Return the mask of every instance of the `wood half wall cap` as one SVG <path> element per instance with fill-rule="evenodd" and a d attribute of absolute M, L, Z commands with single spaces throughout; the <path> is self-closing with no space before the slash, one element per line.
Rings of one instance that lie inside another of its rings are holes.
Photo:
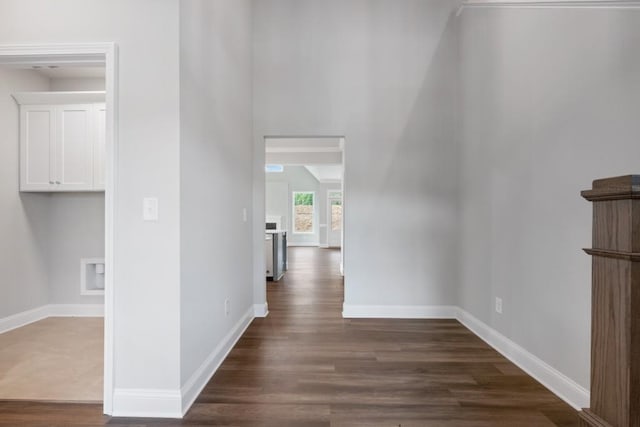
<path fill-rule="evenodd" d="M 581 192 L 582 197 L 590 201 L 622 200 L 623 199 L 640 199 L 640 175 L 627 175 L 611 178 L 601 179 L 593 181 L 593 185 L 592 189 Z"/>

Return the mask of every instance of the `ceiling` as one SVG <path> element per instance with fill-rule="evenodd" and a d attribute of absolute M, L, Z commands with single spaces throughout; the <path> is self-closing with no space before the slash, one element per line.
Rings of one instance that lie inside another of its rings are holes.
<path fill-rule="evenodd" d="M 100 78 L 104 79 L 105 75 L 105 67 L 64 67 L 54 68 L 45 67 L 33 70 L 49 78 L 55 79 L 72 78 Z"/>
<path fill-rule="evenodd" d="M 9 63 L 7 64 L 0 64 L 4 67 L 12 69 L 27 69 L 32 70 L 48 78 L 53 79 L 84 78 L 105 78 L 105 66 L 94 65 L 88 66 L 78 64 L 64 65 L 60 66 L 43 64 L 15 64 Z"/>
<path fill-rule="evenodd" d="M 343 152 L 343 147 L 344 139 L 340 137 L 297 137 L 293 138 L 269 137 L 265 139 L 266 153 L 303 153 L 316 152 L 320 153 L 337 152 Z"/>
<path fill-rule="evenodd" d="M 342 165 L 315 165 L 311 166 L 304 166 L 319 182 L 324 183 L 338 183 L 342 181 L 343 169 Z"/>
<path fill-rule="evenodd" d="M 344 138 L 340 137 L 295 137 L 291 138 L 277 137 L 269 137 L 265 139 L 266 160 L 267 164 L 295 165 L 304 166 L 319 182 L 328 183 L 341 182 L 343 174 L 343 168 L 342 164 L 343 158 Z"/>

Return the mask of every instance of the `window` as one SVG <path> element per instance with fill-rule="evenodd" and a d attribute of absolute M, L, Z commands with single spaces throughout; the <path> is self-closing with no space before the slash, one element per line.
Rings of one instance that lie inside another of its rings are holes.
<path fill-rule="evenodd" d="M 314 207 L 315 192 L 293 192 L 293 233 L 314 233 Z"/>
<path fill-rule="evenodd" d="M 342 201 L 337 199 L 330 200 L 331 206 L 331 231 L 340 231 L 342 228 Z"/>
<path fill-rule="evenodd" d="M 268 164 L 266 165 L 265 166 L 265 172 L 268 173 L 282 173 L 284 170 L 284 166 L 282 165 L 272 164 Z"/>

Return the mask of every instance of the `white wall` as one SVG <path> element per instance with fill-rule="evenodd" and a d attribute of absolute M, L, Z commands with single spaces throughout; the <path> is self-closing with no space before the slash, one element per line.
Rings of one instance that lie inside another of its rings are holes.
<path fill-rule="evenodd" d="M 80 2 L 73 0 L 3 0 L 0 18 L 0 44 L 30 43 L 67 43 L 112 41 L 119 45 L 119 81 L 118 96 L 119 118 L 117 133 L 119 140 L 117 170 L 118 187 L 115 222 L 115 261 L 116 304 L 114 380 L 119 391 L 158 390 L 178 390 L 180 386 L 179 362 L 180 352 L 179 284 L 180 280 L 179 205 L 179 0 L 89 0 Z M 160 207 L 159 222 L 142 222 L 142 198 L 158 196 Z M 124 399 L 129 394 L 119 394 Z"/>
<path fill-rule="evenodd" d="M 105 78 L 52 78 L 50 88 L 51 91 L 105 91 Z"/>
<path fill-rule="evenodd" d="M 49 295 L 49 303 L 56 304 L 101 304 L 105 301 L 103 296 L 81 296 L 80 291 L 80 258 L 104 258 L 105 250 L 105 218 L 104 193 L 58 193 L 49 196 L 50 214 L 48 224 L 50 232 L 50 250 L 48 255 Z"/>
<path fill-rule="evenodd" d="M 572 8 L 539 9 L 517 8 L 467 9 L 462 16 L 461 57 L 463 162 L 462 166 L 461 277 L 460 302 L 463 308 L 586 388 L 589 384 L 591 261 L 581 249 L 591 245 L 591 205 L 580 197 L 579 192 L 590 187 L 592 179 L 639 172 L 640 136 L 640 56 L 636 53 L 640 42 L 640 14 L 637 10 Z M 503 314 L 499 315 L 492 309 L 495 296 L 503 299 Z"/>
<path fill-rule="evenodd" d="M 180 2 L 180 56 L 181 170 L 181 381 L 183 386 L 216 348 L 224 345 L 223 338 L 249 312 L 253 318 L 252 277 L 250 267 L 252 254 L 251 219 L 243 220 L 243 207 L 251 214 L 252 193 L 251 74 L 251 2 L 247 0 L 202 0 Z M 230 304 L 230 315 L 225 317 L 224 302 L 227 298 Z"/>
<path fill-rule="evenodd" d="M 47 304 L 49 300 L 49 283 L 48 264 L 50 249 L 50 233 L 49 222 L 50 210 L 49 195 L 43 194 L 19 193 L 19 107 L 11 96 L 14 92 L 31 91 L 44 91 L 49 89 L 49 80 L 29 70 L 11 70 L 0 68 L 0 147 L 0 274 L 2 278 L 0 282 L 0 319 Z"/>
<path fill-rule="evenodd" d="M 256 302 L 264 301 L 264 263 L 261 252 L 264 194 L 264 137 L 272 135 L 296 135 L 313 136 L 340 135 L 346 137 L 346 193 L 349 209 L 345 210 L 345 303 L 352 305 L 447 305 L 456 303 L 458 150 L 454 137 L 457 45 L 454 18 L 457 1 L 390 0 L 368 1 L 261 0 L 254 3 L 254 139 L 256 146 L 254 165 L 256 216 L 254 242 L 254 278 Z"/>
<path fill-rule="evenodd" d="M 320 198 L 320 184 L 314 176 L 303 166 L 284 166 L 284 171 L 281 173 L 270 173 L 266 174 L 266 184 L 267 182 L 265 197 L 266 215 L 275 215 L 283 217 L 282 227 L 288 231 L 287 238 L 288 245 L 292 246 L 299 245 L 318 245 L 320 237 L 319 216 L 323 206 L 326 208 L 326 202 L 324 205 Z M 293 233 L 292 213 L 293 213 L 292 199 L 294 191 L 310 191 L 315 193 L 314 232 L 309 234 Z M 286 206 L 281 202 L 279 194 L 268 191 L 270 187 L 268 184 L 274 183 L 286 183 L 288 188 Z"/>

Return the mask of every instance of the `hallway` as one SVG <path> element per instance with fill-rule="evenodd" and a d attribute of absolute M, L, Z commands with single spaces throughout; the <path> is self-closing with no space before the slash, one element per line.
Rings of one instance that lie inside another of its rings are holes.
<path fill-rule="evenodd" d="M 339 273 L 339 250 L 290 248 L 289 270 L 281 282 L 267 284 L 270 316 L 254 320 L 183 420 L 111 419 L 99 415 L 101 408 L 97 405 L 34 404 L 15 402 L 0 402 L 0 426 L 19 425 L 107 425 L 166 426 L 180 425 L 287 426 L 322 427 L 335 426 L 444 427 L 539 426 L 578 426 L 577 413 L 454 320 L 344 320 L 341 316 L 343 293 L 342 279 Z"/>
<path fill-rule="evenodd" d="M 339 273 L 340 251 L 296 246 L 290 249 L 289 271 L 280 282 L 267 284 L 270 316 L 255 320 L 191 409 L 185 421 L 230 425 L 281 426 L 514 426 L 577 426 L 577 413 L 454 320 L 342 320 L 343 284 Z"/>

